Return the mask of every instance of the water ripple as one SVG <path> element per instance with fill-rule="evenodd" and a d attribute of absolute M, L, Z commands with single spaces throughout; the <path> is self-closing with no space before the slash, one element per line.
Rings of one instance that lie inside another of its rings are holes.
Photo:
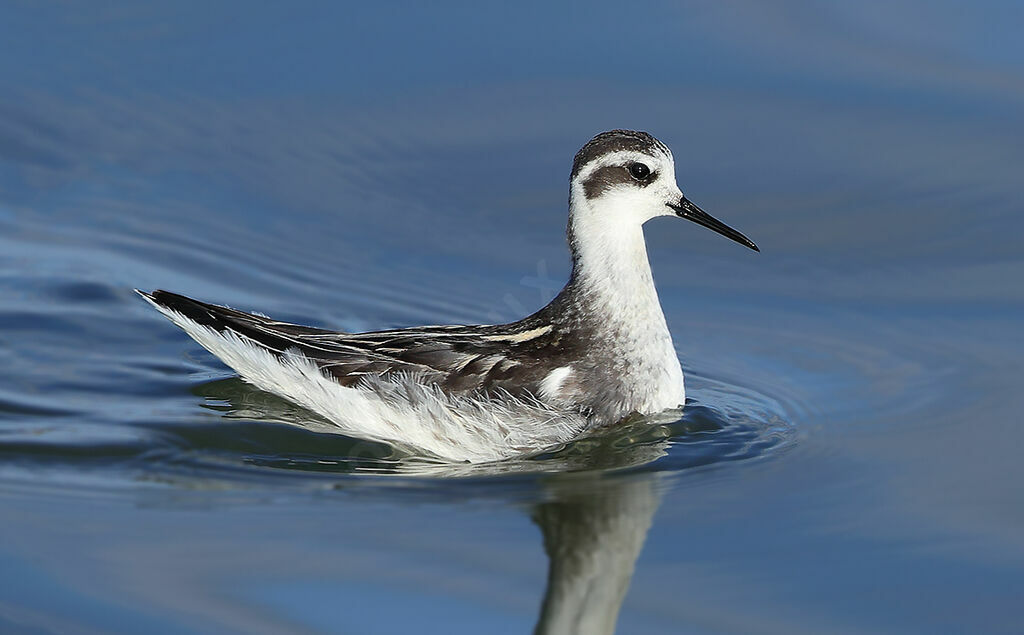
<path fill-rule="evenodd" d="M 49 483 L 74 489 L 83 474 L 91 475 L 84 482 L 91 491 L 103 477 L 118 483 L 117 489 L 171 484 L 188 489 L 217 489 L 298 487 L 318 489 L 355 486 L 404 486 L 411 489 L 459 487 L 453 483 L 479 484 L 480 477 L 501 488 L 533 488 L 534 477 L 557 472 L 663 471 L 676 472 L 714 464 L 760 457 L 792 441 L 792 429 L 782 414 L 764 407 L 770 400 L 733 386 L 731 403 L 724 410 L 691 399 L 684 410 L 634 420 L 543 453 L 522 459 L 481 465 L 440 463 L 405 455 L 384 444 L 302 429 L 315 415 L 280 398 L 251 387 L 235 377 L 197 384 L 193 391 L 203 399 L 203 407 L 219 416 L 201 421 L 139 421 L 129 426 L 30 427 L 0 435 L 0 463 L 4 480 L 12 483 L 38 477 L 41 467 L 50 471 Z M 729 388 L 719 385 L 719 396 Z"/>

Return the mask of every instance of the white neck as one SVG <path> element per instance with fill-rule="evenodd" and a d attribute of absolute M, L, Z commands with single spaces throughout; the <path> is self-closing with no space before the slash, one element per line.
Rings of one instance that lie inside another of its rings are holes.
<path fill-rule="evenodd" d="M 573 282 L 580 301 L 592 315 L 600 316 L 597 328 L 598 336 L 613 348 L 623 363 L 623 382 L 629 399 L 636 401 L 634 409 L 644 412 L 654 412 L 680 405 L 683 401 L 683 376 L 654 284 L 648 259 L 642 225 L 630 214 L 574 196 L 570 206 L 569 236 L 573 254 Z"/>
<path fill-rule="evenodd" d="M 639 312 L 664 324 L 663 316 L 648 259 L 642 227 L 636 223 L 609 223 L 589 214 L 581 213 L 570 216 L 570 232 L 573 255 L 573 275 L 590 300 L 601 304 L 602 314 L 614 318 L 626 313 Z"/>

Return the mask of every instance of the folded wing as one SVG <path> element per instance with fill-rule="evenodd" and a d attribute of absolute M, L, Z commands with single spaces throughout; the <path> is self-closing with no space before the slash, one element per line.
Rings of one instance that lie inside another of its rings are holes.
<path fill-rule="evenodd" d="M 543 332 L 531 333 L 527 325 L 512 333 L 507 326 L 433 326 L 353 334 L 287 323 L 221 306 L 210 304 L 159 289 L 151 293 L 139 292 L 148 300 L 218 332 L 230 331 L 277 355 L 299 352 L 344 386 L 351 386 L 371 375 L 383 377 L 402 375 L 416 376 L 419 382 L 439 385 L 449 392 L 501 391 L 518 396 L 524 393 L 537 394 L 545 373 L 540 362 L 546 355 L 538 341 Z"/>

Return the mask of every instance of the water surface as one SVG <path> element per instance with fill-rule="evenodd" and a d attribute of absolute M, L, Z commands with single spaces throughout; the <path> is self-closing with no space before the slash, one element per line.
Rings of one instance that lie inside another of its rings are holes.
<path fill-rule="evenodd" d="M 728 5 L 697 2 L 636 7 L 601 2 L 585 11 L 537 4 L 498 11 L 456 4 L 427 8 L 306 6 L 301 10 L 176 4 L 173 8 L 13 4 L 2 22 L 0 121 L 0 625 L 3 632 L 552 632 L 618 630 L 625 633 L 1019 632 L 1024 583 L 1021 399 L 1024 302 L 1020 176 L 1024 158 L 1024 49 L 1015 31 L 1024 16 L 1016 3 L 940 3 Z M 687 377 L 689 402 L 683 411 L 505 465 L 440 466 L 398 455 L 387 446 L 290 427 L 310 414 L 247 386 L 130 291 L 160 287 L 293 321 L 348 330 L 513 320 L 542 306 L 566 279 L 565 204 L 570 157 L 594 132 L 617 127 L 646 128 L 675 149 L 679 183 L 690 198 L 757 241 L 758 255 L 690 224 L 659 218 L 647 227 L 652 266 Z"/>

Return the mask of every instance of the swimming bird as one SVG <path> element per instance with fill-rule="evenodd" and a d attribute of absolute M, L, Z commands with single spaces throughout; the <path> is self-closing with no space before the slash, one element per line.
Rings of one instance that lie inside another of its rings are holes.
<path fill-rule="evenodd" d="M 685 400 L 684 377 L 653 281 L 642 226 L 653 217 L 672 216 L 687 219 L 758 251 L 752 240 L 703 211 L 684 196 L 676 182 L 673 156 L 668 147 L 646 132 L 615 130 L 596 135 L 576 153 L 570 176 L 568 236 L 573 266 L 568 283 L 546 307 L 518 321 L 502 325 L 430 326 L 361 333 L 346 333 L 287 323 L 161 290 L 139 294 L 252 385 L 297 403 L 329 421 L 329 431 L 387 443 L 412 453 L 446 461 L 481 463 L 537 453 L 635 414 L 653 414 L 682 406 Z"/>

